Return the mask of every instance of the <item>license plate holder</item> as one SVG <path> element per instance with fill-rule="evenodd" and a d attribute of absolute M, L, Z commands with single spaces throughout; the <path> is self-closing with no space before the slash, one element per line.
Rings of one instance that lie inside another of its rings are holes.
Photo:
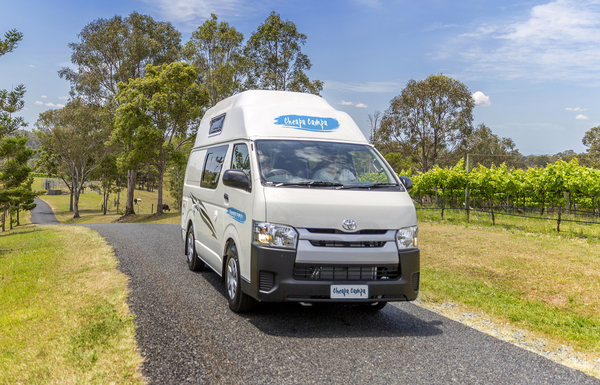
<path fill-rule="evenodd" d="M 337 284 L 332 284 L 330 287 L 330 298 L 333 299 L 351 300 L 360 299 L 369 299 L 369 285 L 359 285 Z"/>

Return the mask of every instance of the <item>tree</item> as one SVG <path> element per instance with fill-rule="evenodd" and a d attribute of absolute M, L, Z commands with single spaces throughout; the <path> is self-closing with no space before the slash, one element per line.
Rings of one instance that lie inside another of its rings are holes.
<path fill-rule="evenodd" d="M 22 117 L 14 117 L 13 114 L 23 109 L 24 107 L 24 103 L 23 99 L 26 91 L 24 84 L 19 84 L 15 89 L 10 91 L 4 90 L 0 90 L 0 137 L 4 137 L 13 134 L 22 127 L 26 127 L 27 125 Z"/>
<path fill-rule="evenodd" d="M 494 134 L 491 129 L 480 123 L 466 139 L 463 148 L 459 151 L 464 154 L 472 154 L 471 160 L 473 164 L 478 163 L 486 167 L 493 165 L 497 167 L 504 162 L 509 167 L 524 167 L 522 156 L 516 148 L 513 140 L 509 138 L 501 138 Z"/>
<path fill-rule="evenodd" d="M 381 112 L 377 109 L 373 114 L 373 115 L 369 114 L 368 117 L 369 123 L 371 128 L 370 132 L 369 143 L 373 143 L 374 138 L 374 134 L 377 130 L 379 127 L 381 120 Z"/>
<path fill-rule="evenodd" d="M 301 46 L 306 43 L 306 36 L 298 31 L 295 24 L 290 21 L 283 21 L 277 13 L 273 11 L 251 36 L 245 48 L 245 53 L 251 63 L 251 71 L 249 81 L 250 88 L 257 88 L 261 89 L 305 92 L 319 95 L 323 87 L 323 82 L 319 80 L 309 80 L 305 72 L 311 69 L 312 64 L 306 55 L 301 52 Z"/>
<path fill-rule="evenodd" d="M 183 187 L 186 169 L 191 150 L 194 144 L 192 141 L 188 141 L 185 145 L 181 146 L 178 151 L 174 152 L 169 161 L 168 166 L 169 176 L 170 174 L 169 183 L 169 192 L 171 197 L 175 199 L 178 210 L 181 210 L 183 194 Z"/>
<path fill-rule="evenodd" d="M 247 76 L 248 66 L 248 61 L 243 53 L 243 34 L 225 22 L 218 23 L 216 14 L 211 14 L 211 18 L 205 21 L 192 35 L 189 42 L 185 46 L 183 50 L 184 57 L 198 70 L 200 83 L 206 84 L 210 98 L 210 106 L 214 105 L 219 101 L 237 93 L 243 90 L 244 82 Z"/>
<path fill-rule="evenodd" d="M 375 143 L 395 143 L 404 147 L 418 167 L 419 171 L 426 172 L 439 162 L 443 155 L 451 153 L 459 146 L 472 131 L 472 110 L 474 106 L 474 102 L 468 89 L 465 85 L 458 81 L 440 74 L 430 76 L 422 81 L 410 80 L 400 95 L 396 96 L 391 102 L 382 119 L 381 124 L 375 135 Z"/>
<path fill-rule="evenodd" d="M 70 81 L 74 91 L 88 100 L 110 105 L 114 112 L 118 106 L 115 98 L 118 92 L 117 84 L 143 76 L 147 64 L 158 65 L 175 61 L 180 57 L 180 34 L 169 22 L 157 22 L 149 16 L 134 12 L 124 19 L 119 15 L 107 20 L 100 18 L 85 26 L 79 35 L 80 42 L 68 44 L 72 51 L 71 61 L 77 67 L 75 71 L 65 66 L 58 74 Z M 133 199 L 137 173 L 136 164 L 130 163 L 131 168 L 127 170 L 127 182 L 128 188 L 125 215 L 134 213 Z"/>
<path fill-rule="evenodd" d="M 125 164 L 131 161 L 138 162 L 145 159 L 155 166 L 159 174 L 157 212 L 162 215 L 163 180 L 169 158 L 183 145 L 190 140 L 189 134 L 195 134 L 201 117 L 208 102 L 208 91 L 196 83 L 197 71 L 189 64 L 180 62 L 155 66 L 147 65 L 145 77 L 119 84 L 118 102 L 120 106 L 117 110 L 116 123 L 111 141 L 130 145 L 130 151 L 122 154 L 120 158 Z"/>
<path fill-rule="evenodd" d="M 63 164 L 67 171 L 70 179 L 73 193 L 74 218 L 80 218 L 78 205 L 80 194 L 91 173 L 99 167 L 109 150 L 105 145 L 112 127 L 111 115 L 107 108 L 97 105 L 85 104 L 81 99 L 77 98 L 69 102 L 62 110 L 52 110 L 42 113 L 36 123 L 36 132 L 42 144 L 42 148 L 55 155 L 56 159 Z"/>
<path fill-rule="evenodd" d="M 0 203 L 2 206 L 2 231 L 5 231 L 5 223 L 9 210 L 16 212 L 18 217 L 18 213 L 20 209 L 24 209 L 29 210 L 36 206 L 32 205 L 35 194 L 31 190 L 31 185 L 33 180 L 30 176 L 31 169 L 26 165 L 33 154 L 33 150 L 26 148 L 27 138 L 23 137 L 12 137 L 0 139 L 0 157 L 3 161 L 0 165 Z M 12 219 L 9 226 L 12 230 Z"/>
<path fill-rule="evenodd" d="M 0 57 L 7 53 L 12 52 L 17 46 L 19 41 L 21 41 L 23 37 L 23 34 L 19 32 L 15 29 L 12 29 L 5 33 L 5 39 L 0 41 Z"/>

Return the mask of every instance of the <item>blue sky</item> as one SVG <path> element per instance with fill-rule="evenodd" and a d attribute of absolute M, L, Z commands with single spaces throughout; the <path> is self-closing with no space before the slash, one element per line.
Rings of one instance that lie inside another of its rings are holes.
<path fill-rule="evenodd" d="M 378 110 L 384 112 L 410 79 L 421 80 L 432 74 L 444 73 L 466 84 L 478 102 L 474 110 L 475 124 L 485 123 L 498 136 L 512 138 L 522 154 L 551 154 L 571 149 L 577 152 L 586 151 L 581 141 L 585 132 L 600 123 L 597 93 L 600 87 L 600 2 L 567 0 L 553 1 L 506 1 L 484 0 L 461 1 L 363 0 L 259 0 L 124 0 L 116 1 L 58 0 L 54 1 L 30 0 L 14 1 L 0 0 L 0 34 L 14 28 L 25 34 L 16 51 L 0 57 L 0 89 L 8 89 L 21 83 L 27 87 L 26 108 L 21 114 L 32 128 L 40 112 L 65 105 L 70 88 L 68 82 L 58 77 L 57 70 L 70 64 L 69 43 L 78 41 L 77 35 L 85 25 L 96 19 L 128 14 L 134 11 L 152 16 L 155 20 L 170 21 L 182 34 L 182 43 L 188 42 L 191 33 L 213 13 L 243 33 L 246 40 L 273 10 L 296 24 L 299 31 L 307 35 L 307 42 L 303 49 L 314 65 L 308 73 L 310 78 L 323 80 L 325 84 L 322 95 L 331 105 L 350 114 L 368 137 L 369 133 L 368 115 Z"/>

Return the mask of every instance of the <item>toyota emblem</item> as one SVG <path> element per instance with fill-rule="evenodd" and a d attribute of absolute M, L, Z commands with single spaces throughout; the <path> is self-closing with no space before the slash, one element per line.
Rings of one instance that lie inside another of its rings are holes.
<path fill-rule="evenodd" d="M 347 219 L 342 222 L 342 225 L 345 230 L 355 230 L 357 227 L 357 225 L 355 221 L 351 219 Z"/>

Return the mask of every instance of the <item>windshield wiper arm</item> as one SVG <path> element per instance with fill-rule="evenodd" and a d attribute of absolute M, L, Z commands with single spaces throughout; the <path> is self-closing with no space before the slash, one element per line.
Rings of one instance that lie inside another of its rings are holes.
<path fill-rule="evenodd" d="M 341 187 L 345 186 L 341 183 L 336 182 L 320 181 L 312 181 L 310 182 L 285 183 L 285 182 L 275 184 L 276 187 L 285 186 L 296 186 L 317 187 Z"/>

